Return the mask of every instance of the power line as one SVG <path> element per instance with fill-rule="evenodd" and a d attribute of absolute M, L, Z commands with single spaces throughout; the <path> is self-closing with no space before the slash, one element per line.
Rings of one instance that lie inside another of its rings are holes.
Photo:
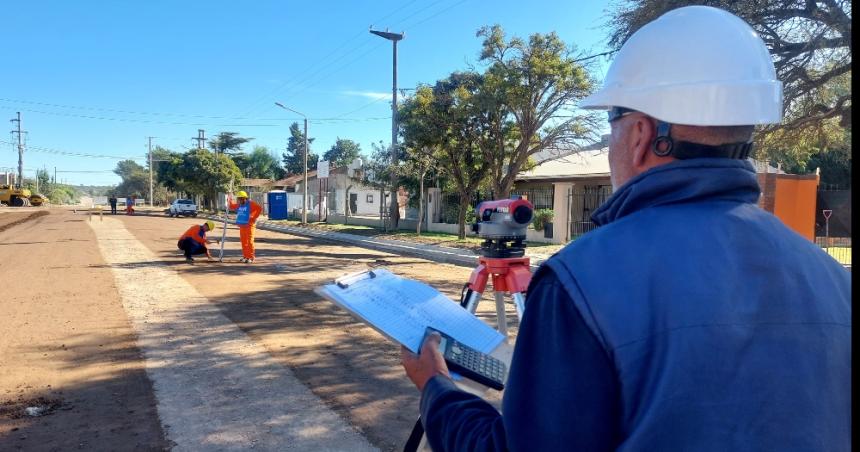
<path fill-rule="evenodd" d="M 449 11 L 455 7 L 467 2 L 469 0 L 461 0 L 461 1 L 441 10 L 434 14 L 418 22 L 411 25 L 410 28 L 414 28 L 440 15 L 445 12 Z"/>
<path fill-rule="evenodd" d="M 271 99 L 274 94 L 280 91 L 288 85 L 293 86 L 279 97 L 287 98 L 300 88 L 306 89 L 310 86 L 305 86 L 304 83 L 313 79 L 315 76 L 339 61 L 352 54 L 373 40 L 366 38 L 362 43 L 339 56 L 333 60 L 320 67 L 297 82 L 287 81 L 256 100 L 247 110 L 244 114 L 247 115 L 256 110 L 258 105 Z M 315 64 L 310 66 L 311 69 L 316 65 L 320 64 L 334 54 L 340 49 L 362 35 L 367 36 L 363 30 L 349 38 L 334 50 L 321 59 L 317 60 Z M 374 22 L 379 23 L 403 9 L 416 2 L 413 0 Z M 407 18 L 411 17 L 444 0 L 438 0 L 428 5 L 407 16 Z M 333 73 L 338 72 L 353 62 L 334 70 Z M 363 56 L 370 52 L 366 52 Z"/>
<path fill-rule="evenodd" d="M 154 124 L 173 125 L 183 125 L 198 126 L 211 125 L 215 127 L 281 127 L 283 124 L 221 124 L 199 123 L 169 122 L 130 118 L 120 118 L 101 116 L 80 115 L 71 113 L 22 109 L 22 111 L 33 113 L 52 115 L 56 116 L 73 117 L 86 119 L 116 121 L 125 122 Z M 381 119 L 375 117 L 363 118 L 321 117 L 323 118 L 309 118 L 309 120 L 318 121 L 359 121 L 376 120 Z M 223 117 L 223 119 L 228 119 L 251 120 L 280 122 L 280 123 L 299 120 L 303 118 L 247 118 L 237 117 L 235 118 Z M 72 108 L 85 109 L 89 107 L 67 107 Z M 152 115 L 156 115 L 160 113 L 145 113 Z M 185 139 L 172 138 L 170 139 L 183 140 Z"/>
<path fill-rule="evenodd" d="M 231 120 L 254 120 L 279 121 L 284 118 L 256 118 L 240 117 L 218 116 L 211 116 L 188 114 L 157 112 L 134 111 L 95 107 L 81 106 L 41 102 L 17 99 L 0 98 L 0 102 L 15 104 L 22 104 L 37 105 L 61 108 L 81 110 L 98 111 L 138 115 L 184 117 L 202 119 Z"/>
<path fill-rule="evenodd" d="M 388 100 L 388 98 L 386 97 L 379 97 L 373 101 L 362 106 L 354 110 L 336 116 L 333 118 L 340 118 L 354 113 L 376 104 L 384 100 Z M 389 119 L 391 118 L 386 118 Z"/>
<path fill-rule="evenodd" d="M 78 115 L 77 114 L 31 110 L 23 110 L 31 113 L 35 113 L 59 116 L 68 117 L 73 117 L 87 119 L 115 121 L 121 122 L 144 123 L 151 124 L 174 125 L 202 126 L 209 125 L 217 127 L 278 127 L 278 124 L 222 124 L 200 123 L 171 122 L 165 121 L 158 121 L 141 119 L 119 118 L 100 116 Z"/>
<path fill-rule="evenodd" d="M 319 77 L 314 77 L 329 66 L 326 66 L 306 77 L 301 83 L 307 80 L 315 80 L 310 84 L 301 86 L 301 88 L 307 90 L 320 84 L 320 83 L 350 66 L 384 45 L 386 43 L 380 43 L 341 66 L 331 71 L 326 72 L 325 76 Z M 455 7 L 467 1 L 468 0 L 461 0 L 461 1 L 439 11 L 417 22 L 412 24 L 404 28 L 410 28 L 426 22 Z M 402 20 L 403 21 L 416 15 L 440 3 L 445 0 L 436 0 L 436 1 L 414 12 Z M 293 94 L 291 90 L 283 94 L 285 98 Z"/>
<path fill-rule="evenodd" d="M 114 159 L 119 160 L 138 160 L 143 158 L 141 157 L 132 157 L 111 155 L 93 154 L 60 150 L 35 146 L 28 146 L 28 151 L 34 152 L 68 156 L 92 158 Z M 4 141 L 0 141 L 0 143 L 14 145 L 15 143 Z"/>

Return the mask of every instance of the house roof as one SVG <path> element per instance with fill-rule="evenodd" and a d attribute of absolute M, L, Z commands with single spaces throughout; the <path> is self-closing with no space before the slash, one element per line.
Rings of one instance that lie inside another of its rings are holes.
<path fill-rule="evenodd" d="M 519 173 L 516 178 L 517 181 L 543 181 L 589 179 L 600 177 L 609 177 L 608 147 L 604 146 L 598 149 L 584 150 L 542 161 L 531 170 Z M 748 159 L 758 173 L 767 173 L 786 174 L 785 172 L 764 162 L 750 158 Z"/>
<path fill-rule="evenodd" d="M 259 187 L 271 185 L 275 182 L 269 179 L 246 178 L 242 180 L 241 186 L 246 187 Z"/>
<path fill-rule="evenodd" d="M 517 181 L 529 181 L 591 178 L 609 176 L 608 147 L 594 150 L 585 150 L 543 161 L 530 170 L 519 173 L 516 178 Z"/>
<path fill-rule="evenodd" d="M 274 181 L 273 185 L 277 186 L 290 187 L 294 186 L 302 181 L 304 177 L 304 174 L 297 174 L 295 175 L 291 175 L 279 180 Z M 316 176 L 316 170 L 309 170 L 308 173 L 308 177 L 309 179 Z"/>

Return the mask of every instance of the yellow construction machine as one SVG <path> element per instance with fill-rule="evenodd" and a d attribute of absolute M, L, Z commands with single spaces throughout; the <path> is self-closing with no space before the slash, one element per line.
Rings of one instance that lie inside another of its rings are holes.
<path fill-rule="evenodd" d="M 44 195 L 39 193 L 34 193 L 29 198 L 31 205 L 38 207 L 43 205 L 49 202 L 48 198 Z"/>
<path fill-rule="evenodd" d="M 14 207 L 25 207 L 33 205 L 30 200 L 32 194 L 30 190 L 23 188 L 16 188 L 12 185 L 0 185 L 0 203 Z"/>

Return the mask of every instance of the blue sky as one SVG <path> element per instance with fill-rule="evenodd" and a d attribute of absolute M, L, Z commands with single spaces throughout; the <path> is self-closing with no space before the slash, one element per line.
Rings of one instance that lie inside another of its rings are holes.
<path fill-rule="evenodd" d="M 28 147 L 24 162 L 25 175 L 33 175 L 37 168 L 57 169 L 58 179 L 75 184 L 116 184 L 120 179 L 111 172 L 120 156 L 144 162 L 148 136 L 154 136 L 153 143 L 180 152 L 192 147 L 199 128 L 209 137 L 224 130 L 255 138 L 251 145 L 265 145 L 280 156 L 286 144 L 289 124 L 302 118 L 273 105 L 276 100 L 310 117 L 309 136 L 317 139 L 311 149 L 321 154 L 339 137 L 356 140 L 368 154 L 374 141 L 390 142 L 391 43 L 368 32 L 369 27 L 407 33 L 398 46 L 398 88 L 411 88 L 420 83 L 430 83 L 477 62 L 480 40 L 474 36 L 478 27 L 499 23 L 508 34 L 524 37 L 532 33 L 556 31 L 564 41 L 590 54 L 605 51 L 606 1 L 534 0 L 528 2 L 508 0 L 292 1 L 74 1 L 31 1 L 6 4 L 1 32 L 4 65 L 0 75 L 0 119 L 11 118 L 20 110 Z M 0 171 L 17 166 L 17 155 L 9 133 L 0 137 Z M 600 77 L 607 64 L 602 59 L 597 68 Z"/>

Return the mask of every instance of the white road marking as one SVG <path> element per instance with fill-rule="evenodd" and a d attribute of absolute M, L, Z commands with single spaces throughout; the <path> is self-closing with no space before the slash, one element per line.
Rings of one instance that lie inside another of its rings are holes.
<path fill-rule="evenodd" d="M 145 356 L 147 373 L 154 385 L 159 415 L 167 438 L 175 443 L 174 450 L 261 450 L 370 451 L 376 449 L 341 417 L 327 407 L 285 367 L 276 362 L 263 347 L 253 341 L 175 271 L 164 264 L 129 232 L 119 220 L 106 218 L 104 222 L 89 223 L 97 236 L 102 255 L 112 269 L 126 311 L 138 335 L 138 344 Z"/>

